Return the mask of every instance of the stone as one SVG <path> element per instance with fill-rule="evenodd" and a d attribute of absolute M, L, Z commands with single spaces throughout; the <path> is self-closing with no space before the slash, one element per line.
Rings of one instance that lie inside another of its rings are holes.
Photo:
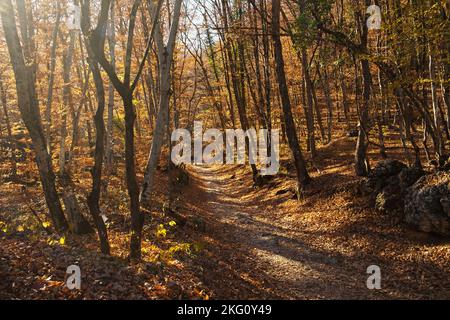
<path fill-rule="evenodd" d="M 384 160 L 377 163 L 377 164 L 371 173 L 370 172 L 369 178 L 376 179 L 385 178 L 393 176 L 400 174 L 402 170 L 407 168 L 407 165 L 397 160 L 394 160 L 390 159 L 388 160 Z"/>
<path fill-rule="evenodd" d="M 404 168 L 400 173 L 398 177 L 399 177 L 399 183 L 402 190 L 403 191 L 405 191 L 413 185 L 421 178 L 426 174 L 422 169 L 416 168 Z"/>
<path fill-rule="evenodd" d="M 412 186 L 408 191 L 405 198 L 405 222 L 416 228 L 420 231 L 426 232 L 448 237 L 450 234 L 450 174 L 446 172 L 437 172 L 423 177 Z"/>
<path fill-rule="evenodd" d="M 403 210 L 403 206 L 404 204 L 402 191 L 399 184 L 392 183 L 385 187 L 381 192 L 377 194 L 375 201 L 375 208 L 379 211 L 385 213 L 394 213 L 401 214 Z"/>
<path fill-rule="evenodd" d="M 370 174 L 367 178 L 363 179 L 360 185 L 361 194 L 365 196 L 372 195 L 374 199 L 383 189 L 385 187 L 391 184 L 399 183 L 398 180 L 398 176 L 402 170 L 407 169 L 407 166 L 403 163 L 399 161 L 395 160 L 383 160 L 378 163 Z"/>

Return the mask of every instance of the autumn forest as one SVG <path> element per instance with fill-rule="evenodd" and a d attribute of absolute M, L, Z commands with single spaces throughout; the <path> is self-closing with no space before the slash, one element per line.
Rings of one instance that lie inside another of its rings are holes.
<path fill-rule="evenodd" d="M 0 0 L 0 300 L 221 300 L 450 299 L 450 1 L 441 0 Z"/>

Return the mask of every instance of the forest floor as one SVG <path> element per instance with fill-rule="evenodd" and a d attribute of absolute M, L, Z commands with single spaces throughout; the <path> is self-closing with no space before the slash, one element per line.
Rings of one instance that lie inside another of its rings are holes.
<path fill-rule="evenodd" d="M 144 231 L 143 262 L 131 265 L 127 260 L 129 238 L 126 190 L 121 179 L 123 167 L 111 181 L 103 209 L 109 218 L 108 227 L 113 256 L 109 257 L 98 254 L 96 235 L 60 237 L 48 234 L 36 221 L 36 214 L 43 221 L 45 208 L 39 186 L 25 187 L 15 182 L 1 183 L 0 191 L 0 299 L 295 299 L 450 299 L 450 240 L 415 232 L 392 217 L 377 212 L 368 205 L 368 199 L 355 196 L 352 190 L 358 179 L 353 175 L 352 158 L 355 139 L 341 138 L 321 149 L 312 169 L 313 182 L 305 192 L 305 196 L 300 202 L 294 199 L 292 189 L 295 184 L 291 166 L 284 162 L 280 174 L 262 187 L 255 189 L 247 166 L 189 167 L 189 185 L 177 188 L 178 195 L 171 210 L 166 209 L 167 175 L 162 167 L 157 173 L 158 189 L 151 210 L 145 212 L 148 217 Z M 72 264 L 80 265 L 82 272 L 82 290 L 70 291 L 64 287 L 67 267 Z M 366 286 L 369 265 L 379 265 L 382 275 L 382 290 L 368 290 Z M 80 195 L 87 192 L 89 174 L 81 170 L 77 178 Z M 376 149 L 369 155 L 374 162 L 377 158 Z"/>
<path fill-rule="evenodd" d="M 248 170 L 222 167 L 193 168 L 192 173 L 195 182 L 187 197 L 188 210 L 205 220 L 205 232 L 203 240 L 207 249 L 203 259 L 204 281 L 206 286 L 213 289 L 213 298 L 257 299 L 262 298 L 289 299 L 450 299 L 450 241 L 416 232 L 401 224 L 394 218 L 379 213 L 369 207 L 367 199 L 355 197 L 352 191 L 355 182 L 350 155 L 353 144 L 349 139 L 344 138 L 323 149 L 315 167 L 322 172 L 313 173 L 314 182 L 308 187 L 304 200 L 297 202 L 292 191 L 293 181 L 281 176 L 276 178 L 263 188 L 254 188 Z M 382 290 L 367 290 L 367 268 L 371 265 L 380 266 L 382 274 Z M 342 158 L 335 161 L 327 155 L 336 154 Z"/>

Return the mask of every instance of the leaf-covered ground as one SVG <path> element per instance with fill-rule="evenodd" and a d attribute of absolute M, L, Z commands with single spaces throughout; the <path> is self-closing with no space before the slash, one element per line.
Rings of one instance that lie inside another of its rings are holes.
<path fill-rule="evenodd" d="M 308 188 L 302 201 L 294 200 L 292 172 L 282 169 L 281 175 L 271 181 L 262 188 L 253 188 L 251 178 L 245 168 L 198 168 L 193 171 L 194 186 L 185 197 L 188 211 L 203 219 L 205 232 L 202 237 L 206 249 L 201 258 L 204 274 L 202 280 L 216 298 L 329 299 L 450 299 L 450 240 L 416 232 L 399 222 L 398 218 L 382 214 L 371 208 L 368 199 L 356 197 L 354 193 L 355 182 L 359 179 L 354 177 L 352 162 L 353 139 L 343 138 L 322 149 L 314 165 L 313 182 Z M 368 276 L 367 269 L 370 265 L 379 265 L 382 275 L 382 290 L 368 290 L 366 284 Z M 374 150 L 371 155 L 372 160 L 378 158 Z"/>
<path fill-rule="evenodd" d="M 258 298 L 279 299 L 363 299 L 450 299 L 450 240 L 414 232 L 394 218 L 379 213 L 369 207 L 367 199 L 355 197 L 352 190 L 355 180 L 351 161 L 354 139 L 342 138 L 321 150 L 320 155 L 312 167 L 314 182 L 306 191 L 305 198 L 300 202 L 293 199 L 294 180 L 288 164 L 284 164 L 280 175 L 261 188 L 254 188 L 247 167 L 215 167 L 189 168 L 190 184 L 173 189 L 172 211 L 167 209 L 167 175 L 163 167 L 158 172 L 158 188 L 151 210 L 145 211 L 147 218 L 143 247 L 143 262 L 131 265 L 127 260 L 129 220 L 126 191 L 119 177 L 124 173 L 119 171 L 111 180 L 102 208 L 109 218 L 109 230 L 113 256 L 105 257 L 98 253 L 96 236 L 83 237 L 50 235 L 38 184 L 26 187 L 16 182 L 2 182 L 0 200 L 0 299 L 11 299 L 254 299 Z M 82 291 L 69 291 L 64 285 L 66 268 L 73 264 L 79 265 L 82 272 Z M 368 265 L 379 265 L 382 273 L 382 290 L 372 291 L 366 288 Z M 77 176 L 80 194 L 86 193 L 88 175 L 81 173 Z"/>

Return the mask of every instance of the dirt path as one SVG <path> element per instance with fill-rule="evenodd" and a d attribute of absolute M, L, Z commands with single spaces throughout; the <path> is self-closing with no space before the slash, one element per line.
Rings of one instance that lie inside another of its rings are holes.
<path fill-rule="evenodd" d="M 342 256 L 313 248 L 303 239 L 310 236 L 295 228 L 287 228 L 271 218 L 272 214 L 262 203 L 247 195 L 249 186 L 248 181 L 239 180 L 231 173 L 219 168 L 195 168 L 193 173 L 195 181 L 204 197 L 204 209 L 198 213 L 206 220 L 208 237 L 213 237 L 211 243 L 216 246 L 210 252 L 209 270 L 205 271 L 205 279 L 212 281 L 208 284 L 215 290 L 216 298 L 263 298 L 308 299 L 325 298 L 330 299 L 347 298 L 384 297 L 382 293 L 375 294 L 365 287 L 365 269 L 357 271 L 346 267 Z M 221 281 L 216 280 L 226 277 Z"/>
<path fill-rule="evenodd" d="M 365 199 L 356 197 L 345 186 L 355 180 L 350 162 L 343 166 L 328 165 L 325 161 L 321 173 L 314 176 L 313 184 L 309 188 L 310 193 L 301 204 L 294 200 L 288 188 L 293 185 L 293 180 L 283 176 L 278 177 L 262 188 L 253 188 L 250 174 L 244 168 L 228 167 L 213 167 L 191 168 L 192 182 L 184 196 L 187 210 L 201 226 L 197 239 L 204 243 L 204 249 L 198 261 L 200 278 L 205 286 L 210 289 L 212 298 L 219 299 L 450 299 L 450 270 L 447 265 L 450 260 L 450 243 L 446 240 L 413 231 L 390 216 L 381 214 L 370 208 Z M 382 274 L 382 290 L 367 290 L 367 268 L 372 265 L 380 266 Z"/>

